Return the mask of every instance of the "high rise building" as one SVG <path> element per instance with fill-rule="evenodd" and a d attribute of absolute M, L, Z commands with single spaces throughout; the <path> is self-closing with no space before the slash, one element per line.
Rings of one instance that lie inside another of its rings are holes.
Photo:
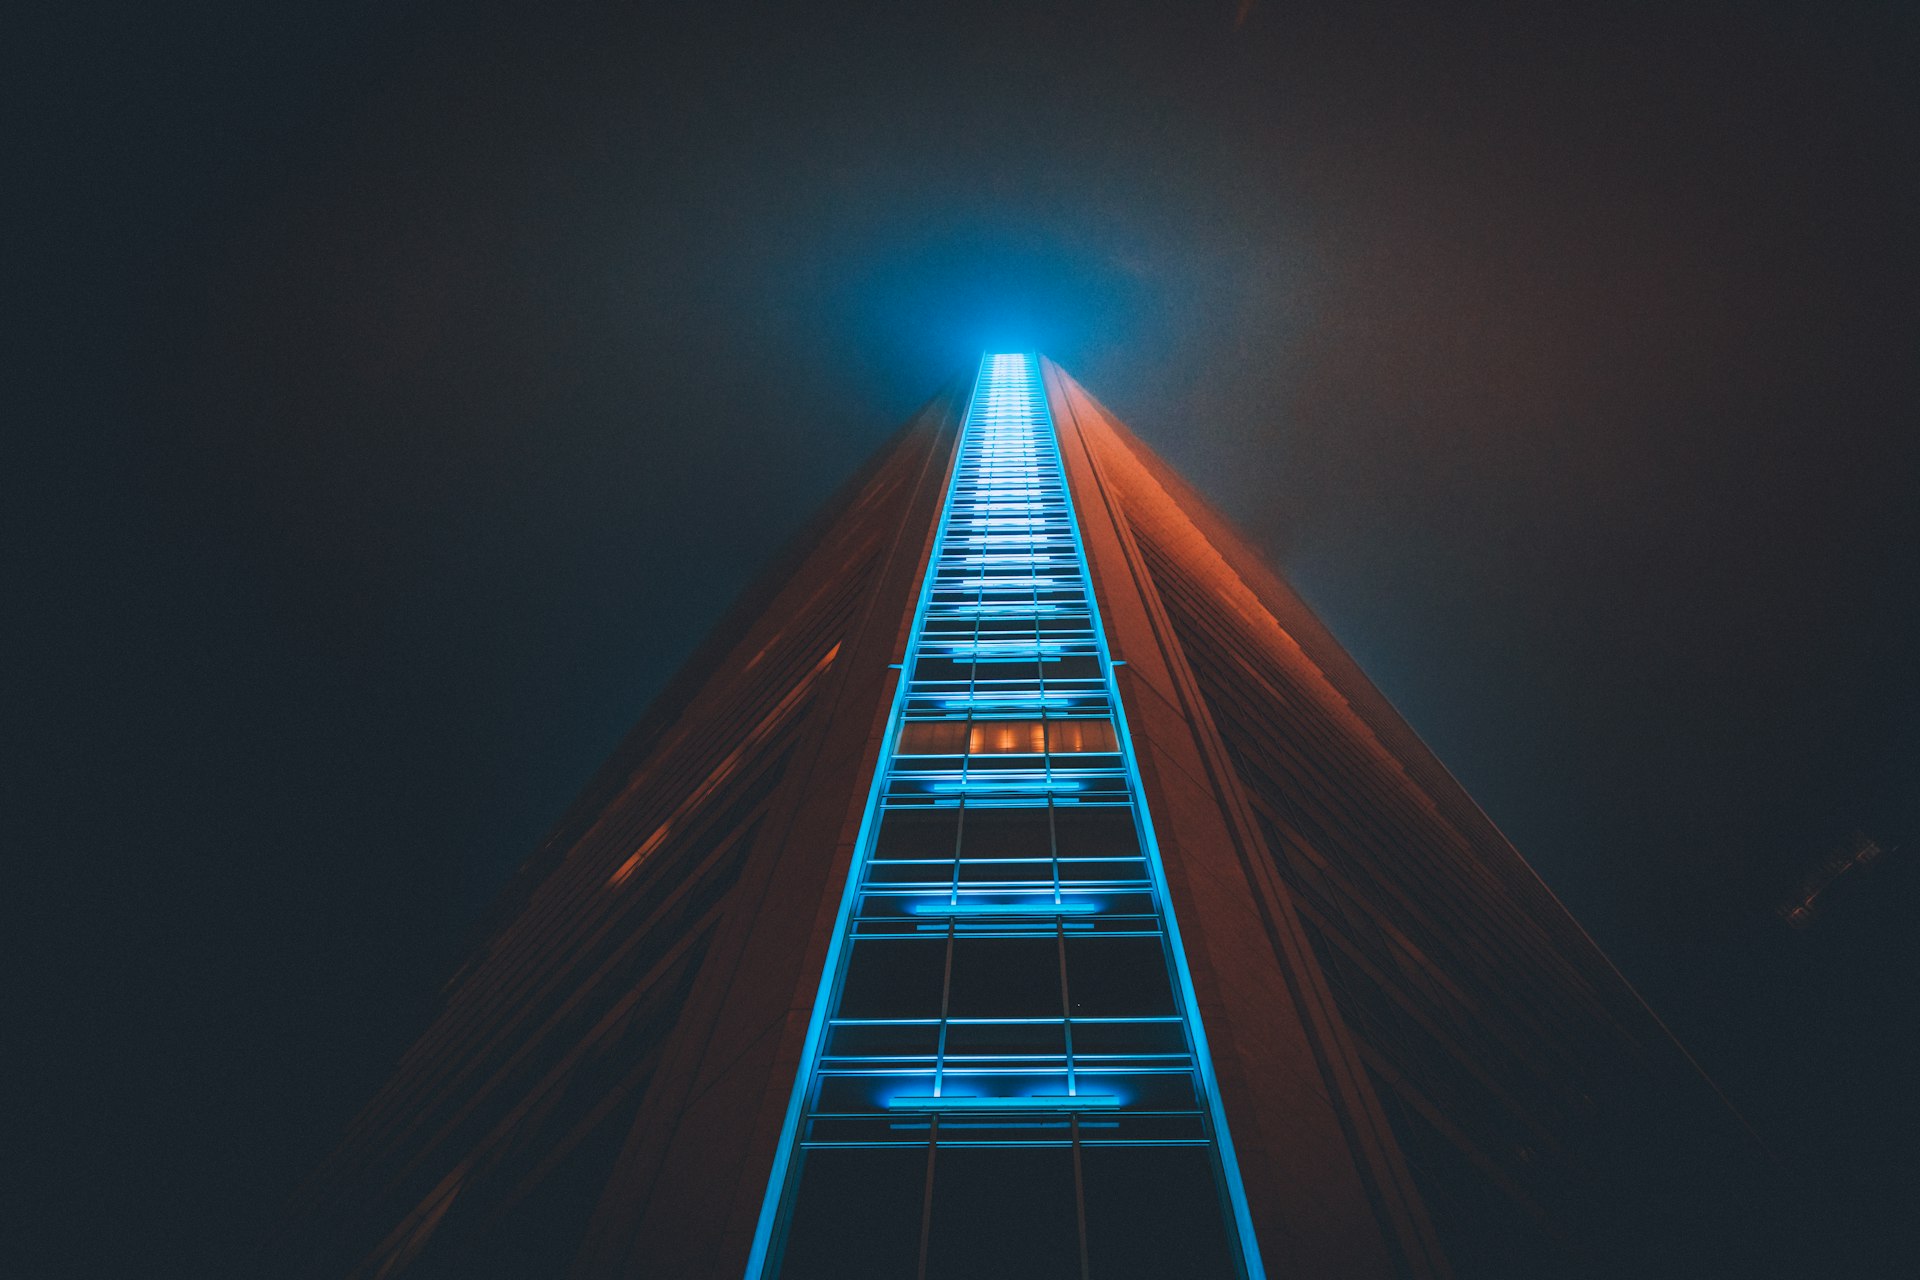
<path fill-rule="evenodd" d="M 706 643 L 516 879 L 483 949 L 448 985 L 442 1011 L 304 1194 L 275 1259 L 297 1275 L 366 1277 L 1133 1278 L 1717 1275 L 1757 1265 L 1742 1211 L 1766 1180 L 1758 1146 L 1597 949 L 1291 591 L 1184 484 L 1060 369 L 1032 355 L 994 355 L 917 415 Z"/>

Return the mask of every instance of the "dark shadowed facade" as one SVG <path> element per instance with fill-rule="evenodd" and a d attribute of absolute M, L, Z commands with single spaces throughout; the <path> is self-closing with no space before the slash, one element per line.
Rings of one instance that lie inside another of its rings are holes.
<path fill-rule="evenodd" d="M 1769 1268 L 1752 1220 L 1770 1180 L 1766 1156 L 1622 978 L 1298 599 L 1194 493 L 1055 365 L 1030 357 L 992 357 L 920 412 L 723 624 L 631 735 L 506 892 L 485 945 L 447 985 L 443 1009 L 301 1196 L 269 1259 L 273 1271 L 315 1277 L 1241 1277 L 1749 1275 Z"/>

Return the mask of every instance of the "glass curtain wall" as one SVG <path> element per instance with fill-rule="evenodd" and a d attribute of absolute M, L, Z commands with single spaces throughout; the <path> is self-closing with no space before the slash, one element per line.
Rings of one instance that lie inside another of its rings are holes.
<path fill-rule="evenodd" d="M 1134 765 L 1035 356 L 988 355 L 977 379 L 876 782 L 754 1250 L 750 1280 L 948 1280 L 957 1277 L 1228 1280 L 1260 1273 Z"/>

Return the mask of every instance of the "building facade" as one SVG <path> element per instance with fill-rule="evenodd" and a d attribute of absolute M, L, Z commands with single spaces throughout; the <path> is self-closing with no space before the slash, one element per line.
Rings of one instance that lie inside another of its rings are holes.
<path fill-rule="evenodd" d="M 1750 1211 L 1766 1183 L 1764 1154 L 1625 982 L 1297 598 L 1191 490 L 1067 375 L 1043 358 L 996 354 L 918 413 L 735 611 L 659 700 L 507 891 L 488 944 L 448 983 L 442 1012 L 302 1195 L 274 1257 L 292 1275 L 370 1277 L 1137 1278 L 1712 1275 L 1765 1270 Z"/>

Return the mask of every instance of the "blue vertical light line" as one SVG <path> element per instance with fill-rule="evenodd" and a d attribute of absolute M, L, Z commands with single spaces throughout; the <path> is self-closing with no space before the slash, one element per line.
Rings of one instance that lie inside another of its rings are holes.
<path fill-rule="evenodd" d="M 1113 668 L 1113 660 L 1092 585 L 1088 569 L 1087 600 L 1121 750 L 1133 795 L 1135 817 L 1141 832 L 1184 1007 L 1185 1019 L 1200 1074 L 1240 1247 L 1241 1261 L 1250 1280 L 1264 1280 L 1264 1271 L 1244 1187 L 1219 1094 L 1211 1056 L 1148 805 Z M 1074 544 L 1086 569 L 1084 543 L 1075 502 L 1067 503 Z M 1057 430 L 1048 408 L 1049 438 L 1064 480 L 1064 462 L 1060 459 Z"/>
<path fill-rule="evenodd" d="M 804 1108 L 842 971 L 841 954 L 846 947 L 865 863 L 869 857 L 886 782 L 893 743 L 897 740 L 941 557 L 947 541 L 955 490 L 960 482 L 966 430 L 971 424 L 985 378 L 977 374 L 956 446 L 949 481 L 910 630 L 909 637 L 848 872 L 845 890 L 837 913 L 792 1092 L 745 1272 L 748 1280 L 759 1280 L 768 1274 L 769 1252 L 784 1203 Z"/>

